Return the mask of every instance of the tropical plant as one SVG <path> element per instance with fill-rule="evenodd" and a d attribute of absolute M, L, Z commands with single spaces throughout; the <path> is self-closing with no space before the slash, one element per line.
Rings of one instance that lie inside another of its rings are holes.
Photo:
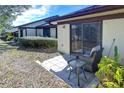
<path fill-rule="evenodd" d="M 116 45 L 114 48 L 114 60 L 117 62 L 119 62 L 119 56 L 118 47 Z"/>
<path fill-rule="evenodd" d="M 9 41 L 13 39 L 14 39 L 14 35 L 10 32 L 9 31 L 6 35 L 6 40 Z"/>
<path fill-rule="evenodd" d="M 119 55 L 117 46 L 115 46 L 114 51 L 115 51 L 114 58 L 107 57 L 103 57 L 101 60 L 100 64 L 99 65 L 99 69 L 97 73 L 96 71 L 96 76 L 98 77 L 100 82 L 101 82 L 102 86 L 108 88 L 120 88 L 124 87 L 124 66 L 120 65 L 118 59 L 119 61 Z"/>

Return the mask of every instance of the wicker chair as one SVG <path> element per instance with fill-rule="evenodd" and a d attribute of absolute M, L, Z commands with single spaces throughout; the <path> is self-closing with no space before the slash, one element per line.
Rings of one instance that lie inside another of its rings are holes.
<path fill-rule="evenodd" d="M 103 48 L 97 51 L 94 51 L 91 56 L 88 57 L 79 55 L 79 59 L 83 61 L 84 63 L 85 61 L 85 66 L 84 64 L 83 69 L 90 72 L 94 72 L 98 71 L 98 65 L 101 59 L 102 55 Z"/>

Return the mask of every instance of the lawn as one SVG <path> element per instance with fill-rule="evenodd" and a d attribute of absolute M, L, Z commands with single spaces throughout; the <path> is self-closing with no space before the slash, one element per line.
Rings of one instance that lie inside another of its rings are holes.
<path fill-rule="evenodd" d="M 20 87 L 31 88 L 49 88 L 53 87 L 51 88 L 57 87 L 55 88 L 69 87 L 66 83 L 57 77 L 53 74 L 49 72 L 42 67 L 34 61 L 38 60 L 42 62 L 47 59 L 54 57 L 58 55 L 61 55 L 55 50 L 57 49 L 31 49 L 19 48 L 16 46 L 12 46 L 8 44 L 7 43 L 0 40 L 0 87 L 9 88 L 11 87 L 16 88 Z"/>

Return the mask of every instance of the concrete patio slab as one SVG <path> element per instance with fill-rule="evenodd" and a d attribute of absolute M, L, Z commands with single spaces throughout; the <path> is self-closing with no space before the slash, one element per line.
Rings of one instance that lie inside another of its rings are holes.
<path fill-rule="evenodd" d="M 77 88 L 79 88 L 77 81 L 78 82 L 77 76 L 75 72 L 72 72 L 70 79 L 68 80 L 69 73 L 69 69 L 67 61 L 68 60 L 74 57 L 70 56 L 65 55 L 67 56 L 63 56 L 59 55 L 61 56 L 57 56 L 53 58 L 46 60 L 45 61 L 41 63 L 41 66 L 45 67 L 44 68 L 58 76 L 58 77 L 62 79 L 68 84 L 72 87 Z M 84 88 L 91 87 L 96 87 L 98 83 L 98 80 L 96 80 L 96 76 L 92 73 L 88 72 L 85 72 L 88 80 L 86 80 L 83 73 L 80 74 L 80 87 Z"/>

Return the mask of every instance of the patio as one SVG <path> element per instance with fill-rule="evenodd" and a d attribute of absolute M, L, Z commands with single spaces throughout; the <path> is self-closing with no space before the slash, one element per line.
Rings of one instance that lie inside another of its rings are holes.
<path fill-rule="evenodd" d="M 75 72 L 72 72 L 70 79 L 68 80 L 69 73 L 69 69 L 67 61 L 68 60 L 72 58 L 73 58 L 73 56 L 65 55 L 64 56 L 60 55 L 58 56 L 57 56 L 53 58 L 46 60 L 45 61 L 41 63 L 40 61 L 36 61 L 36 63 L 37 63 L 46 69 L 50 72 L 53 73 L 64 81 L 72 87 L 77 88 L 79 88 L 77 81 L 77 76 Z M 80 87 L 83 88 L 93 88 L 97 86 L 98 82 L 99 82 L 97 78 L 93 73 L 87 72 L 85 70 L 85 72 L 87 79 L 87 81 L 85 78 L 83 73 L 80 74 Z"/>

